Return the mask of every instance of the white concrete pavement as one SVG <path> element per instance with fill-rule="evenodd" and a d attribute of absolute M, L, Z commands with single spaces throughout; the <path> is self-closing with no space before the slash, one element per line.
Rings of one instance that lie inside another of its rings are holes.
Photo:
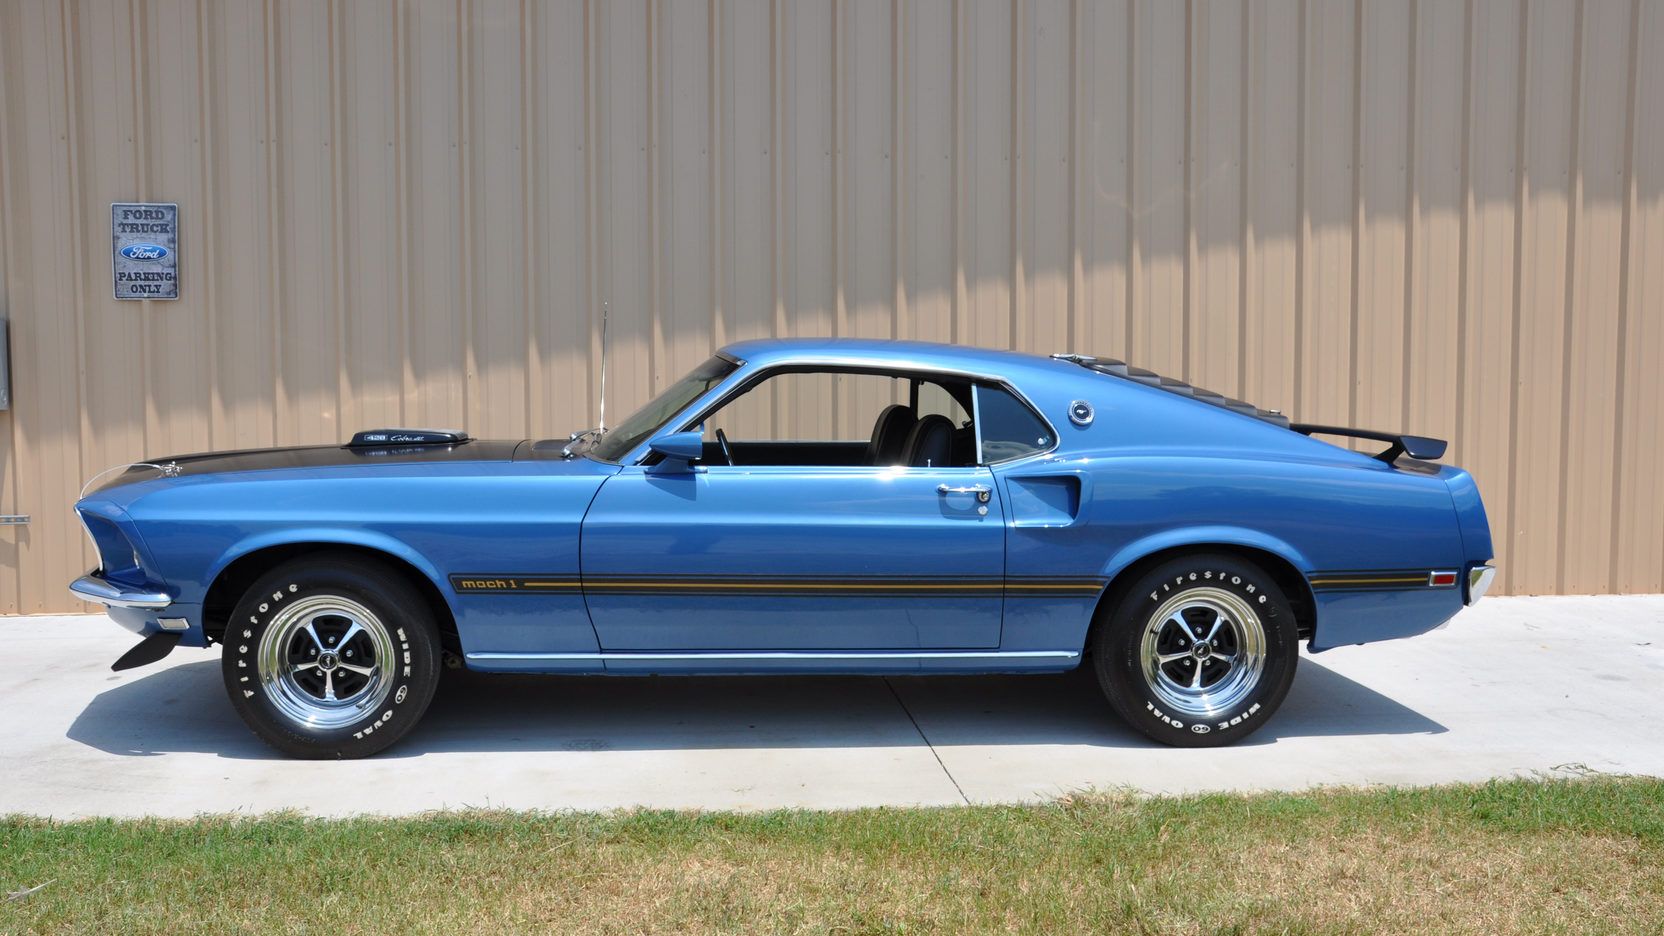
<path fill-rule="evenodd" d="M 1033 800 L 1089 788 L 1161 792 L 1306 788 L 1319 785 L 1427 784 L 1504 776 L 1588 771 L 1664 775 L 1664 720 L 1657 717 L 1656 693 L 1664 683 L 1664 597 L 1488 598 L 1440 631 L 1410 640 L 1341 649 L 1303 658 L 1293 691 L 1280 712 L 1241 746 L 1208 750 L 1173 750 L 1147 742 L 1113 717 L 1086 671 L 1061 676 L 861 678 L 853 677 L 685 678 L 507 677 L 449 674 L 424 722 L 407 740 L 377 758 L 353 762 L 286 761 L 256 741 L 231 711 L 220 681 L 217 651 L 179 650 L 159 664 L 118 674 L 107 667 L 133 640 L 113 624 L 97 616 L 0 617 L 0 811 L 61 817 L 254 813 L 288 808 L 319 815 L 396 814 L 465 807 L 532 809 L 845 807 Z"/>

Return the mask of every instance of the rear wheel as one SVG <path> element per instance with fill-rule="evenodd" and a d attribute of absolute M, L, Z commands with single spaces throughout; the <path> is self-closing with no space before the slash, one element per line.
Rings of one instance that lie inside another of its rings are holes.
<path fill-rule="evenodd" d="M 1167 561 L 1140 578 L 1098 624 L 1093 649 L 1095 671 L 1106 697 L 1125 721 L 1157 741 L 1184 748 L 1232 744 L 1261 726 L 1280 705 L 1292 683 L 1298 659 L 1297 623 L 1277 583 L 1257 567 L 1231 556 L 1200 554 Z"/>
<path fill-rule="evenodd" d="M 401 577 L 360 557 L 335 554 L 286 563 L 259 579 L 240 600 L 227 628 L 221 670 L 234 708 L 258 736 L 287 755 L 311 758 L 349 758 L 366 756 L 387 748 L 414 727 L 431 700 L 438 680 L 440 648 L 435 624 L 427 605 Z"/>

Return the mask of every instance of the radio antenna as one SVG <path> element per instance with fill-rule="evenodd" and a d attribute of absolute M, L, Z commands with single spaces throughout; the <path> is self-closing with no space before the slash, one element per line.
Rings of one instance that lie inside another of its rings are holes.
<path fill-rule="evenodd" d="M 604 300 L 601 321 L 601 352 L 600 375 L 599 408 L 599 417 L 598 428 L 605 431 L 605 403 L 608 348 L 608 323 L 609 303 Z"/>

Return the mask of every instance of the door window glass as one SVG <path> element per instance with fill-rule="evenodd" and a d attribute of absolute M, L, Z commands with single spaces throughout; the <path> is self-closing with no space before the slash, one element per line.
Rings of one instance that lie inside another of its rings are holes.
<path fill-rule="evenodd" d="M 808 442 L 866 442 L 879 412 L 890 403 L 907 403 L 907 380 L 887 375 L 820 372 L 782 372 L 769 377 L 728 401 L 706 420 L 706 438 L 714 439 L 715 430 L 722 429 L 731 441 Z"/>
<path fill-rule="evenodd" d="M 743 466 L 770 465 L 827 466 L 960 466 L 976 464 L 970 383 L 947 377 L 893 373 L 791 370 L 774 373 L 729 400 L 703 420 L 709 463 Z M 715 440 L 720 429 L 729 444 L 725 454 Z M 927 422 L 915 441 L 911 430 L 922 421 Z"/>

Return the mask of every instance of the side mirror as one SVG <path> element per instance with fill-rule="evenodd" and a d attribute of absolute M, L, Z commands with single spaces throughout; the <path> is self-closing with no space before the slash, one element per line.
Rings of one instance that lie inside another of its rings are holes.
<path fill-rule="evenodd" d="M 687 463 L 700 459 L 704 453 L 703 432 L 696 429 L 659 436 L 649 442 L 650 449 L 664 457 L 665 461 L 660 464 L 666 469 L 677 470 L 673 463 L 681 463 L 680 467 L 685 468 Z"/>

